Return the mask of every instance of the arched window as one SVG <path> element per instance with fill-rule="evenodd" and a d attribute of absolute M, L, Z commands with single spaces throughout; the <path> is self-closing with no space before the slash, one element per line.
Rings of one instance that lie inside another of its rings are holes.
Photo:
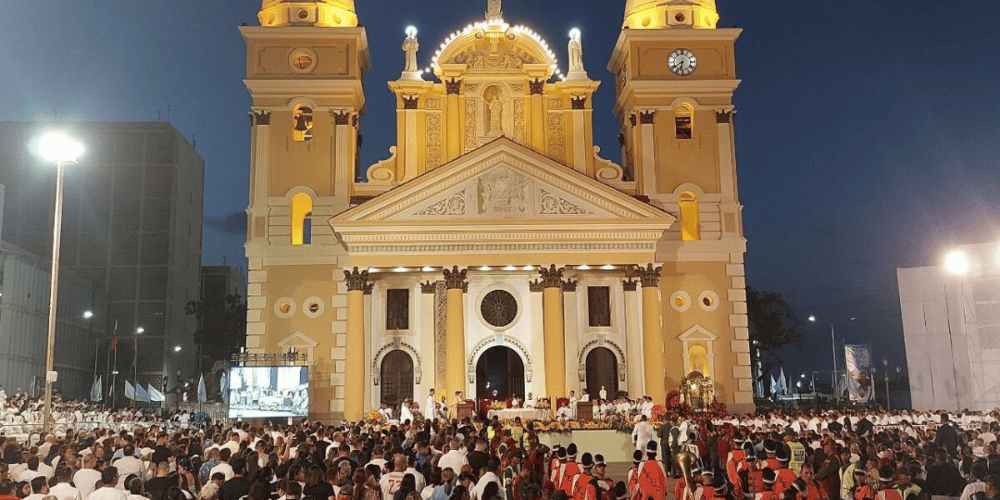
<path fill-rule="evenodd" d="M 297 106 L 292 113 L 293 119 L 293 140 L 297 142 L 308 142 L 312 140 L 313 136 L 313 110 L 305 106 Z"/>
<path fill-rule="evenodd" d="M 301 245 L 311 243 L 311 222 L 308 218 L 312 211 L 312 200 L 310 196 L 304 193 L 298 193 L 292 197 L 291 204 L 291 245 Z"/>
<path fill-rule="evenodd" d="M 684 106 L 680 106 L 675 111 L 675 125 L 676 139 L 683 140 L 689 140 L 693 138 L 693 114 L 691 108 Z"/>
<path fill-rule="evenodd" d="M 699 206 L 696 194 L 690 191 L 681 192 L 679 199 L 681 226 L 682 241 L 696 241 L 700 240 Z"/>
<path fill-rule="evenodd" d="M 690 347 L 688 352 L 691 371 L 699 371 L 702 375 L 710 377 L 708 362 L 707 349 L 701 345 L 694 345 Z"/>

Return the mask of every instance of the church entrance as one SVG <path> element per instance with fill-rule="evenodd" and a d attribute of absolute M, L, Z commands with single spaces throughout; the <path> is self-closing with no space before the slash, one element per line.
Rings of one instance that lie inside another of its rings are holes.
<path fill-rule="evenodd" d="M 615 355 L 610 349 L 603 347 L 596 347 L 588 353 L 586 360 L 586 382 L 588 391 L 592 399 L 598 399 L 602 386 L 606 392 L 608 398 L 613 398 L 617 396 L 618 392 L 617 361 Z"/>
<path fill-rule="evenodd" d="M 514 397 L 524 399 L 525 395 L 524 366 L 520 356 L 512 349 L 501 345 L 487 349 L 481 356 L 477 365 L 476 375 L 477 399 L 504 400 Z"/>
<path fill-rule="evenodd" d="M 398 405 L 406 398 L 413 399 L 414 383 L 414 366 L 411 356 L 403 350 L 393 350 L 384 357 L 381 364 L 381 373 L 380 377 L 381 393 L 380 401 L 392 405 Z"/>

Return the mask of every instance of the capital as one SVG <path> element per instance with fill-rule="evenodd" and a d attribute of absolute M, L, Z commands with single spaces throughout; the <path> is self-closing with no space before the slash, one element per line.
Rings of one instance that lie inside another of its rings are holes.
<path fill-rule="evenodd" d="M 622 282 L 623 287 L 623 291 L 630 292 L 634 292 L 637 290 L 637 286 L 639 282 L 633 279 L 629 278 Z"/>
<path fill-rule="evenodd" d="M 446 93 L 449 95 L 456 95 L 460 94 L 462 85 L 462 80 L 455 78 L 451 78 L 446 80 L 445 79 Z"/>
<path fill-rule="evenodd" d="M 436 289 L 436 283 L 432 281 L 428 281 L 420 284 L 421 288 L 421 292 L 424 294 L 431 294 L 435 293 Z"/>
<path fill-rule="evenodd" d="M 571 99 L 571 103 L 572 109 L 577 110 L 581 110 L 586 109 L 587 95 L 583 95 L 581 96 L 573 96 Z"/>
<path fill-rule="evenodd" d="M 333 112 L 334 120 L 335 125 L 349 125 L 352 113 L 348 110 L 339 110 Z"/>
<path fill-rule="evenodd" d="M 532 293 L 543 292 L 544 288 L 544 283 L 540 280 L 529 281 L 529 291 Z"/>
<path fill-rule="evenodd" d="M 253 110 L 250 114 L 253 125 L 269 125 L 270 123 L 271 112 L 267 110 Z"/>
<path fill-rule="evenodd" d="M 533 79 L 528 82 L 529 86 L 530 94 L 535 95 L 539 95 L 543 94 L 545 82 L 540 79 Z"/>
<path fill-rule="evenodd" d="M 411 109 L 418 109 L 419 98 L 416 96 L 404 96 L 403 101 L 404 109 L 410 110 Z"/>
<path fill-rule="evenodd" d="M 562 288 L 561 286 L 563 292 L 576 292 L 577 290 L 578 280 L 569 279 L 562 282 Z"/>
<path fill-rule="evenodd" d="M 644 110 L 639 115 L 639 121 L 641 125 L 650 124 L 650 125 L 654 124 L 654 119 L 656 112 L 652 110 Z"/>
<path fill-rule="evenodd" d="M 465 290 L 467 285 L 467 275 L 468 269 L 460 269 L 454 265 L 452 270 L 444 269 L 443 273 L 445 280 L 446 288 L 450 290 L 453 289 L 460 289 Z"/>
<path fill-rule="evenodd" d="M 720 109 L 716 111 L 717 124 L 731 123 L 733 117 L 735 113 L 735 110 L 730 110 Z"/>
<path fill-rule="evenodd" d="M 354 267 L 352 272 L 345 270 L 344 273 L 348 291 L 364 291 L 368 286 L 368 282 L 369 274 L 367 270 L 359 271 L 359 267 Z"/>
<path fill-rule="evenodd" d="M 539 272 L 541 275 L 541 280 L 544 288 L 562 288 L 562 281 L 564 268 L 557 268 L 553 263 L 548 270 L 543 266 L 539 266 Z"/>
<path fill-rule="evenodd" d="M 640 280 L 643 288 L 657 287 L 660 279 L 660 274 L 662 267 L 654 267 L 653 264 L 648 264 L 646 268 L 640 266 L 636 266 L 628 273 L 629 277 L 638 277 Z"/>

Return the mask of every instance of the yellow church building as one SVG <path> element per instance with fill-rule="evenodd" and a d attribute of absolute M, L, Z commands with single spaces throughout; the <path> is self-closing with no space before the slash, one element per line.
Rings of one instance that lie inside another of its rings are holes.
<path fill-rule="evenodd" d="M 753 409 L 743 258 L 746 248 L 737 189 L 732 97 L 737 85 L 734 46 L 741 29 L 719 29 L 715 0 L 627 0 L 621 32 L 607 68 L 614 79 L 622 165 L 603 159 L 593 140 L 592 98 L 599 85 L 583 66 L 580 33 L 569 34 L 565 66 L 560 66 L 555 48 L 526 26 L 507 24 L 499 0 L 487 0 L 483 19 L 451 34 L 435 53 L 430 67 L 417 67 L 419 41 L 414 28 L 403 39 L 405 63 L 399 80 L 387 82 L 396 99 L 396 144 L 387 160 L 359 166 L 359 121 L 366 108 L 362 77 L 371 64 L 366 30 L 360 27 L 353 0 L 263 0 L 258 26 L 240 28 L 248 46 L 246 84 L 252 98 L 251 184 L 246 252 L 249 262 L 247 348 L 250 353 L 305 352 L 310 364 L 310 418 L 356 420 L 383 401 L 394 405 L 407 396 L 423 404 L 431 387 L 453 403 L 456 390 L 470 398 L 563 397 L 571 391 L 652 396 L 659 403 L 695 370 L 712 380 L 717 398 L 734 410 Z"/>

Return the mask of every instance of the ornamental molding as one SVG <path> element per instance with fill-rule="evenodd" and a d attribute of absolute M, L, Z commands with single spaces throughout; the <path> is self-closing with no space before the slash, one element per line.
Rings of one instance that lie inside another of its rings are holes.
<path fill-rule="evenodd" d="M 358 254 L 383 254 L 436 252 L 461 254 L 471 252 L 545 252 L 558 251 L 562 252 L 579 251 L 591 251 L 596 252 L 613 251 L 645 254 L 656 251 L 657 243 L 566 243 L 530 244 L 526 243 L 492 244 L 466 244 L 449 245 L 441 244 L 399 245 L 379 245 L 349 244 L 348 248 L 351 253 Z M 587 234 L 581 234 L 580 237 L 587 237 Z"/>
<path fill-rule="evenodd" d="M 453 270 L 443 269 L 443 274 L 445 283 L 447 289 L 461 289 L 464 291 L 468 285 L 467 276 L 468 269 L 459 269 L 458 266 L 453 266 Z"/>
<path fill-rule="evenodd" d="M 578 365 L 580 371 L 585 373 L 586 369 L 586 358 L 589 353 L 596 348 L 601 347 L 609 348 L 617 359 L 617 372 L 621 382 L 625 381 L 627 371 L 626 358 L 624 354 L 624 350 L 614 342 L 602 337 L 585 344 L 579 353 L 579 358 Z"/>
<path fill-rule="evenodd" d="M 509 335 L 497 334 L 486 338 L 477 343 L 473 348 L 468 359 L 467 371 L 470 375 L 475 376 L 477 363 L 481 354 L 490 348 L 500 346 L 511 348 L 520 356 L 524 365 L 525 373 L 525 382 L 530 384 L 532 372 L 532 359 L 527 348 L 517 339 Z"/>
<path fill-rule="evenodd" d="M 421 383 L 422 371 L 422 361 L 417 349 L 395 337 L 394 341 L 387 344 L 377 351 L 372 361 L 372 373 L 374 385 L 380 385 L 381 379 L 381 364 L 384 357 L 394 350 L 401 350 L 407 353 L 414 361 L 414 384 L 417 385 Z"/>
<path fill-rule="evenodd" d="M 369 274 L 367 270 L 359 271 L 359 267 L 354 267 L 352 271 L 344 270 L 345 281 L 347 282 L 347 291 L 365 291 L 369 286 L 368 282 Z"/>
<path fill-rule="evenodd" d="M 555 264 L 553 264 L 547 269 L 543 266 L 539 266 L 539 272 L 541 276 L 542 284 L 544 288 L 558 288 L 562 289 L 563 285 L 563 274 L 566 268 L 556 268 Z"/>

